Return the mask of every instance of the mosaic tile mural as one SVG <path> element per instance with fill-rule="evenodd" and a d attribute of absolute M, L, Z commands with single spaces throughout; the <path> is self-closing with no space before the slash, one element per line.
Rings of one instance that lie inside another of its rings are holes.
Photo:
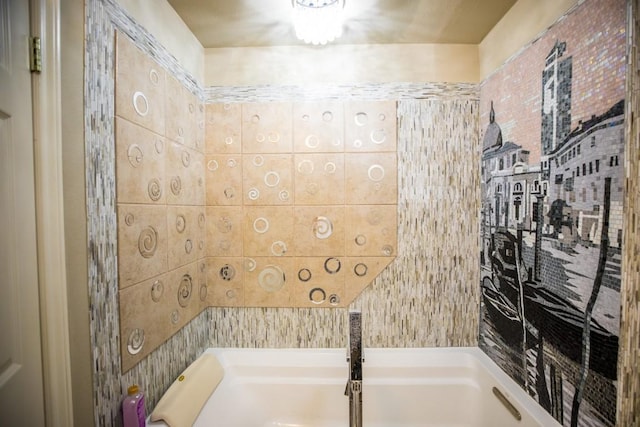
<path fill-rule="evenodd" d="M 615 426 L 622 252 L 624 165 L 625 32 L 626 12 L 624 0 L 608 1 L 589 0 L 579 5 L 530 46 L 484 81 L 481 87 L 481 124 L 483 128 L 482 181 L 481 319 L 480 346 L 531 395 L 563 425 Z"/>

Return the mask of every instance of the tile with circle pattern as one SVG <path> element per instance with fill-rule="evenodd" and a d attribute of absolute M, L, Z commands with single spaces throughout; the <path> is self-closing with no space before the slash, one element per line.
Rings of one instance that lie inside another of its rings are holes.
<path fill-rule="evenodd" d="M 345 175 L 344 154 L 295 154 L 294 161 L 295 205 L 344 205 L 346 200 L 344 185 Z"/>
<path fill-rule="evenodd" d="M 156 204 L 164 204 L 166 200 L 165 175 L 165 157 L 166 141 L 163 137 L 125 119 L 116 117 L 116 185 L 117 199 L 119 203 Z"/>
<path fill-rule="evenodd" d="M 255 207 L 245 207 L 244 212 L 243 237 L 243 255 L 253 257 L 265 257 L 274 256 L 289 257 L 293 256 L 294 222 L 294 208 L 281 206 L 257 206 Z"/>
<path fill-rule="evenodd" d="M 168 253 L 168 268 L 173 269 L 186 264 L 194 262 L 203 257 L 205 253 L 205 244 L 206 228 L 205 211 L 203 207 L 189 206 L 167 206 Z"/>
<path fill-rule="evenodd" d="M 349 195 L 347 203 L 353 205 L 364 204 L 397 204 L 397 158 L 396 153 L 346 153 L 345 158 L 345 193 Z"/>
<path fill-rule="evenodd" d="M 319 101 L 317 102 L 299 102 L 293 104 L 293 143 L 295 152 L 344 152 L 344 114 L 343 103 L 339 101 Z"/>
<path fill-rule="evenodd" d="M 165 102 L 164 98 L 165 80 L 165 71 L 160 65 L 148 56 L 143 54 L 132 42 L 129 38 L 121 33 L 117 33 L 116 40 L 117 45 L 116 52 L 115 101 L 115 113 L 119 116 L 138 124 L 160 135 L 165 135 Z"/>
<path fill-rule="evenodd" d="M 242 111 L 241 104 L 237 103 L 212 103 L 205 106 L 205 132 L 206 148 L 205 152 L 208 154 L 221 154 L 242 153 L 242 148 L 241 139 Z"/>
<path fill-rule="evenodd" d="M 396 115 L 396 103 L 392 101 L 349 101 L 344 104 L 345 118 L 345 152 L 395 152 L 397 148 Z"/>
<path fill-rule="evenodd" d="M 167 215 L 167 210 L 165 206 L 138 205 L 122 205 L 118 205 L 118 233 L 119 285 L 123 288 L 151 277 L 165 272 L 167 264 L 168 238 L 166 219 Z"/>
<path fill-rule="evenodd" d="M 294 300 L 294 258 L 290 257 L 254 257 L 255 267 L 252 271 L 244 271 L 244 286 L 245 306 L 252 307 L 262 307 L 266 306 L 275 307 L 290 307 Z"/>
<path fill-rule="evenodd" d="M 244 224 L 242 207 L 236 206 L 208 206 L 206 209 L 206 238 L 207 246 L 206 255 L 210 257 L 235 257 L 242 256 L 243 250 L 243 230 Z"/>
<path fill-rule="evenodd" d="M 167 189 L 167 203 L 177 205 L 195 205 L 200 206 L 204 205 L 205 193 L 204 154 L 174 142 L 168 143 L 168 149 L 165 166 Z"/>
<path fill-rule="evenodd" d="M 311 255 L 315 256 L 345 256 L 345 206 L 295 206 L 293 211 L 294 225 L 294 233 L 295 239 L 292 240 L 292 251 L 295 256 L 304 257 Z"/>
<path fill-rule="evenodd" d="M 141 282 L 119 291 L 120 344 L 122 351 L 122 369 L 127 370 L 163 342 L 172 328 L 169 317 L 173 301 L 170 295 L 169 282 L 170 274 L 166 273 Z"/>
<path fill-rule="evenodd" d="M 235 307 L 244 306 L 244 279 L 245 263 L 243 257 L 209 257 L 206 259 L 207 265 L 207 282 L 212 291 L 208 297 L 209 304 L 214 306 L 229 307 Z"/>
<path fill-rule="evenodd" d="M 206 154 L 205 159 L 206 197 L 206 204 L 210 206 L 229 205 L 241 205 L 243 196 L 243 168 L 242 159 L 239 154 L 223 155 L 216 155 Z"/>
<path fill-rule="evenodd" d="M 295 257 L 294 278 L 294 290 L 295 305 L 301 307 L 340 307 L 344 306 L 346 301 L 344 293 L 345 283 L 346 260 L 342 257 L 338 256 L 331 256 L 317 257 Z"/>
<path fill-rule="evenodd" d="M 243 153 L 292 153 L 292 127 L 291 123 L 292 115 L 292 104 L 283 102 L 281 103 L 271 102 L 269 103 L 250 103 L 242 104 L 242 149 Z"/>
<path fill-rule="evenodd" d="M 397 255 L 397 230 L 395 226 L 397 218 L 397 209 L 395 205 L 361 205 L 357 206 L 347 206 L 345 212 L 345 226 L 346 256 L 380 256 L 391 257 Z"/>
<path fill-rule="evenodd" d="M 244 154 L 242 167 L 243 179 L 243 201 L 245 206 L 256 205 L 291 205 L 293 202 L 293 185 L 292 162 L 293 158 L 291 154 Z"/>
<path fill-rule="evenodd" d="M 191 148 L 195 148 L 194 142 L 196 129 L 192 124 L 192 117 L 196 112 L 196 106 L 193 98 L 188 91 L 175 77 L 169 75 L 166 77 L 165 92 L 166 117 L 165 124 L 165 134 L 170 140 Z"/>

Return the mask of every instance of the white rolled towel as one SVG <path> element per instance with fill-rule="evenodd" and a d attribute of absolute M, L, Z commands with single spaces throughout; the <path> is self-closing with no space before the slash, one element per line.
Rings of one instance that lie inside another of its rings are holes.
<path fill-rule="evenodd" d="M 213 354 L 205 353 L 185 369 L 181 375 L 175 380 L 157 404 L 150 416 L 150 421 L 164 421 L 169 427 L 191 427 L 208 399 L 223 378 L 224 374 L 222 366 Z"/>

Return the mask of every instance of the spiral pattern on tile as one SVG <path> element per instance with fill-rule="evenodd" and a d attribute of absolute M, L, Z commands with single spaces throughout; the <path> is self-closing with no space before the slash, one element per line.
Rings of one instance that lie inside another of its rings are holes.
<path fill-rule="evenodd" d="M 190 274 L 186 274 L 182 276 L 182 278 L 178 290 L 177 296 L 179 305 L 184 308 L 188 305 L 191 296 L 193 284 L 192 278 Z"/>
<path fill-rule="evenodd" d="M 330 219 L 324 216 L 319 216 L 314 219 L 314 221 L 312 226 L 312 230 L 316 238 L 321 239 L 326 239 L 330 237 L 333 231 L 333 225 Z"/>
<path fill-rule="evenodd" d="M 258 282 L 261 287 L 265 290 L 269 292 L 275 292 L 279 290 L 284 286 L 285 278 L 284 273 L 280 267 L 273 265 L 268 265 L 259 273 L 258 278 Z"/>
<path fill-rule="evenodd" d="M 127 152 L 128 160 L 132 167 L 136 168 L 141 165 L 143 161 L 144 155 L 142 150 L 138 144 L 131 144 L 128 148 Z"/>
<path fill-rule="evenodd" d="M 150 258 L 155 254 L 157 247 L 158 241 L 158 235 L 156 230 L 152 226 L 148 226 L 141 231 L 139 235 L 138 242 L 138 248 L 140 253 L 142 257 L 146 258 Z"/>
<path fill-rule="evenodd" d="M 225 281 L 232 281 L 235 276 L 236 272 L 235 268 L 231 265 L 230 264 L 226 264 L 220 268 L 219 273 L 220 278 Z"/>
<path fill-rule="evenodd" d="M 184 216 L 180 214 L 180 215 L 177 216 L 176 221 L 176 229 L 178 233 L 182 233 L 185 231 L 186 227 L 186 220 Z"/>
<path fill-rule="evenodd" d="M 160 183 L 158 179 L 154 178 L 149 181 L 148 188 L 148 192 L 149 198 L 153 201 L 157 201 L 161 198 L 162 194 L 162 188 Z"/>
<path fill-rule="evenodd" d="M 151 291 L 151 297 L 154 302 L 159 302 L 161 297 L 162 297 L 164 290 L 164 286 L 162 281 L 158 280 L 157 280 L 152 284 Z"/>
<path fill-rule="evenodd" d="M 145 341 L 145 337 L 144 330 L 140 328 L 135 328 L 130 332 L 127 342 L 127 350 L 131 355 L 135 355 L 139 353 L 142 349 Z"/>
<path fill-rule="evenodd" d="M 179 176 L 175 176 L 171 178 L 170 184 L 170 188 L 172 193 L 177 196 L 180 194 L 181 190 L 181 179 Z"/>

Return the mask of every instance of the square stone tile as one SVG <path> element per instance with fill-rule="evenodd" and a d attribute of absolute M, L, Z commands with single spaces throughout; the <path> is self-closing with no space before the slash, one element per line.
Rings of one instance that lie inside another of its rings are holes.
<path fill-rule="evenodd" d="M 166 206 L 137 205 L 126 205 L 120 204 L 117 209 L 118 225 L 118 261 L 119 287 L 123 288 L 142 281 L 151 277 L 165 273 L 167 269 L 168 252 L 167 211 Z"/>
<path fill-rule="evenodd" d="M 165 70 L 147 55 L 140 51 L 126 35 L 117 31 L 116 40 L 116 49 L 115 106 L 115 114 L 132 122 L 140 125 L 160 135 L 165 135 L 165 102 L 164 98 L 165 84 Z"/>
<path fill-rule="evenodd" d="M 206 122 L 205 126 L 206 140 L 206 153 L 211 154 L 229 154 L 242 152 L 242 142 L 241 138 L 242 130 L 242 111 L 241 104 L 237 103 L 215 103 L 206 105 Z"/>
<path fill-rule="evenodd" d="M 289 257 L 255 257 L 255 268 L 251 271 L 244 271 L 244 284 L 245 306 L 252 307 L 290 307 L 294 305 L 293 292 L 294 282 L 293 278 L 295 274 L 294 269 L 294 259 Z"/>
<path fill-rule="evenodd" d="M 170 310 L 168 314 L 172 329 L 171 334 L 176 332 L 201 312 L 201 291 L 203 287 L 206 289 L 206 264 L 203 262 L 198 262 L 185 265 L 169 272 L 168 279 L 168 296 L 171 303 Z"/>
<path fill-rule="evenodd" d="M 294 209 L 294 215 L 295 223 L 294 228 L 293 253 L 297 256 L 345 256 L 345 231 L 344 206 L 320 206 L 306 207 L 296 206 Z"/>
<path fill-rule="evenodd" d="M 294 295 L 296 306 L 303 307 L 339 307 L 344 306 L 345 301 L 344 296 L 346 261 L 344 257 L 307 257 L 295 257 Z"/>
<path fill-rule="evenodd" d="M 226 258 L 210 257 L 206 259 L 207 265 L 207 283 L 210 290 L 208 298 L 209 305 L 213 306 L 228 307 L 239 307 L 244 306 L 244 262 L 242 257 Z"/>
<path fill-rule="evenodd" d="M 344 154 L 296 154 L 294 158 L 295 205 L 343 205 L 345 202 L 345 175 Z"/>
<path fill-rule="evenodd" d="M 291 205 L 293 202 L 293 181 L 292 166 L 293 158 L 291 154 L 244 154 L 242 167 L 243 179 L 243 201 L 245 205 Z"/>
<path fill-rule="evenodd" d="M 171 270 L 196 261 L 205 255 L 206 220 L 204 207 L 188 206 L 167 206 L 167 213 L 168 245 L 168 265 Z"/>
<path fill-rule="evenodd" d="M 168 284 L 169 273 L 166 273 L 120 290 L 118 295 L 119 299 L 119 315 L 122 367 L 123 372 L 128 370 L 151 352 L 171 335 L 172 327 L 169 315 L 171 311 L 172 299 L 169 295 Z"/>
<path fill-rule="evenodd" d="M 349 101 L 344 104 L 345 118 L 345 152 L 397 152 L 397 129 L 396 106 L 395 101 Z"/>
<path fill-rule="evenodd" d="M 346 228 L 346 252 L 347 256 L 382 256 L 389 257 L 397 255 L 397 209 L 396 205 L 360 205 L 358 206 L 347 206 L 345 216 Z"/>
<path fill-rule="evenodd" d="M 242 147 L 243 153 L 292 153 L 292 104 L 280 102 L 263 102 L 261 103 L 250 103 L 242 104 Z"/>
<path fill-rule="evenodd" d="M 294 235 L 294 212 L 293 207 L 261 206 L 259 207 L 244 207 L 244 214 L 243 239 L 243 255 L 249 257 L 292 256 L 293 241 Z"/>
<path fill-rule="evenodd" d="M 241 155 L 237 154 L 227 155 L 215 155 L 207 154 L 205 174 L 206 178 L 206 202 L 208 206 L 231 205 L 241 205 L 243 196 L 242 190 L 243 186 L 242 160 Z"/>
<path fill-rule="evenodd" d="M 397 162 L 396 153 L 364 153 L 360 154 L 348 153 L 345 157 L 345 184 L 346 204 L 397 204 Z"/>
<path fill-rule="evenodd" d="M 177 143 L 168 144 L 167 160 L 165 164 L 166 172 L 166 176 L 165 180 L 168 186 L 167 197 L 167 203 L 175 205 L 195 205 L 200 206 L 204 205 L 205 196 L 204 173 L 204 154 L 192 149 Z"/>
<path fill-rule="evenodd" d="M 242 206 L 208 206 L 206 209 L 207 235 L 206 239 L 207 245 L 206 255 L 210 257 L 240 257 L 243 253 L 243 236 L 244 218 Z"/>
<path fill-rule="evenodd" d="M 167 75 L 166 80 L 165 102 L 166 108 L 166 121 L 165 126 L 167 138 L 173 141 L 204 153 L 204 108 L 196 96 L 192 93 L 180 82 L 172 76 Z"/>
<path fill-rule="evenodd" d="M 293 126 L 294 152 L 344 152 L 344 114 L 343 103 L 339 101 L 321 101 L 319 102 L 298 102 L 293 104 Z"/>
<path fill-rule="evenodd" d="M 116 169 L 117 199 L 118 203 L 157 204 L 162 204 L 166 203 L 165 174 L 165 141 L 163 137 L 124 119 L 116 117 L 116 134 L 115 138 L 116 146 Z"/>

